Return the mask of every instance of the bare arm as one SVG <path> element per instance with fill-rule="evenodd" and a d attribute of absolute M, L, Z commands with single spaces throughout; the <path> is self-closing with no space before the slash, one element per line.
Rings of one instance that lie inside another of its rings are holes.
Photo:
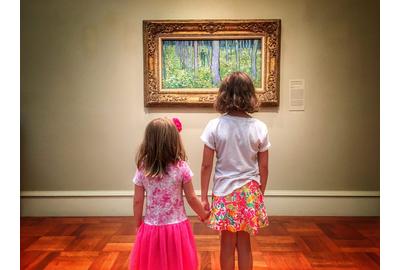
<path fill-rule="evenodd" d="M 199 199 L 196 195 L 193 186 L 192 181 L 188 181 L 187 183 L 183 184 L 183 188 L 185 195 L 187 201 L 190 206 L 196 213 L 200 218 L 203 221 L 207 219 L 209 215 L 209 212 L 204 209 Z"/>
<path fill-rule="evenodd" d="M 208 191 L 211 174 L 213 165 L 214 152 L 215 151 L 206 145 L 204 145 L 203 154 L 203 158 L 201 168 L 201 199 L 203 207 L 207 210 L 211 209 L 210 208 L 208 201 Z"/>
<path fill-rule="evenodd" d="M 134 225 L 136 229 L 141 225 L 142 221 L 143 210 L 144 198 L 144 189 L 142 186 L 136 185 L 135 184 L 134 193 L 133 209 L 134 211 Z"/>
<path fill-rule="evenodd" d="M 258 164 L 259 168 L 260 180 L 261 183 L 260 188 L 263 195 L 264 193 L 266 188 L 268 176 L 268 149 L 267 151 L 261 152 L 258 153 Z"/>

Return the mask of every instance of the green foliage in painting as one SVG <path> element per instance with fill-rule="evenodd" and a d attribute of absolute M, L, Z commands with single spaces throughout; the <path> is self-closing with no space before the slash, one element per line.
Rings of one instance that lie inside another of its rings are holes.
<path fill-rule="evenodd" d="M 243 71 L 251 76 L 256 87 L 261 87 L 261 40 L 256 39 L 250 40 L 220 40 L 216 41 L 206 40 L 164 40 L 162 46 L 162 85 L 164 89 L 195 88 L 213 88 L 218 87 L 221 80 L 229 74 L 235 71 Z"/>

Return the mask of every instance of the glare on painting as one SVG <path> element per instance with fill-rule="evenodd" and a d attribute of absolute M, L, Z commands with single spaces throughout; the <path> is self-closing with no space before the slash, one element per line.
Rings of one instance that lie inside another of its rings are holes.
<path fill-rule="evenodd" d="M 261 87 L 261 65 L 262 61 L 261 44 L 261 39 L 237 39 L 233 40 L 162 40 L 162 88 L 167 89 L 192 88 L 217 88 L 224 77 L 234 71 L 243 71 L 250 75 L 256 88 Z"/>

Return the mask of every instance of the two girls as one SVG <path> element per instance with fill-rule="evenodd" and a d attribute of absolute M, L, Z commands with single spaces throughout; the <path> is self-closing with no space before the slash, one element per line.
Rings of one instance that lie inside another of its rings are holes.
<path fill-rule="evenodd" d="M 223 115 L 210 121 L 201 136 L 204 146 L 201 174 L 201 202 L 196 198 L 191 180 L 193 174 L 185 161 L 186 157 L 178 131 L 180 124 L 165 118 L 154 119 L 146 128 L 145 137 L 138 154 L 136 174 L 134 178 L 135 187 L 134 208 L 135 223 L 138 227 L 136 242 L 131 254 L 131 269 L 140 269 L 191 270 L 197 269 L 198 265 L 195 245 L 192 231 L 183 206 L 182 189 L 185 193 L 189 204 L 202 221 L 210 218 L 208 226 L 221 232 L 221 249 L 220 258 L 221 270 L 234 269 L 234 254 L 238 251 L 238 263 L 241 270 L 252 269 L 252 260 L 250 236 L 256 234 L 258 229 L 267 225 L 268 221 L 263 202 L 263 194 L 266 187 L 268 175 L 268 150 L 270 146 L 266 124 L 248 115 L 257 110 L 258 104 L 253 83 L 248 75 L 236 71 L 226 78 L 220 86 L 215 108 Z M 214 178 L 212 202 L 210 207 L 207 195 L 212 168 L 214 153 L 217 159 Z M 145 191 L 147 196 L 146 205 L 146 215 L 142 224 L 142 213 Z"/>

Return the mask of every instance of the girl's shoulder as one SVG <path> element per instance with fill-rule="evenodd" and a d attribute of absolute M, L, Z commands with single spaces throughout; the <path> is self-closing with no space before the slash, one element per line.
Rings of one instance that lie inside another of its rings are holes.
<path fill-rule="evenodd" d="M 224 115 L 222 115 L 218 117 L 210 120 L 208 122 L 207 127 L 210 126 L 214 126 L 216 125 L 222 120 L 223 116 Z"/>
<path fill-rule="evenodd" d="M 180 169 L 185 169 L 189 168 L 189 165 L 187 161 L 183 160 L 178 160 L 175 164 L 171 164 L 171 166 L 174 166 L 172 167 L 182 170 Z"/>
<path fill-rule="evenodd" d="M 264 128 L 267 129 L 267 127 L 266 123 L 256 118 L 252 118 L 256 126 L 257 126 L 264 129 Z"/>
<path fill-rule="evenodd" d="M 221 120 L 221 117 L 223 116 L 218 117 L 210 120 L 209 120 L 206 126 L 203 131 L 203 135 L 205 133 L 212 133 L 216 128 Z"/>
<path fill-rule="evenodd" d="M 256 118 L 253 118 L 254 120 L 253 124 L 251 129 L 253 133 L 255 133 L 262 137 L 266 136 L 267 133 L 268 135 L 268 129 L 266 123 Z"/>
<path fill-rule="evenodd" d="M 236 125 L 244 122 L 248 123 L 257 130 L 266 131 L 268 130 L 267 127 L 266 123 L 256 118 L 252 117 L 241 117 L 231 116 L 227 114 L 224 114 L 216 118 L 209 120 L 204 130 L 204 132 L 212 132 L 217 130 L 218 126 L 222 125 L 225 127 L 233 126 L 236 127 Z"/>
<path fill-rule="evenodd" d="M 249 117 L 244 117 L 232 116 L 227 114 L 223 114 L 225 115 L 222 115 L 218 118 L 214 119 L 209 122 L 214 121 L 213 123 L 226 122 L 231 122 L 231 121 L 243 123 L 242 122 L 250 123 L 255 126 L 263 129 L 267 127 L 265 123 L 257 118 L 251 116 Z"/>
<path fill-rule="evenodd" d="M 171 164 L 174 166 L 179 167 L 177 168 L 182 167 L 187 165 L 187 162 L 184 160 L 178 160 L 175 164 Z"/>
<path fill-rule="evenodd" d="M 236 117 L 225 113 L 225 114 L 220 115 L 220 116 L 210 120 L 209 121 L 206 127 L 206 129 L 210 128 L 211 129 L 216 127 L 221 123 L 229 123 L 236 120 L 238 121 L 243 120 L 249 121 L 248 120 L 252 121 L 250 120 L 253 118 Z"/>
<path fill-rule="evenodd" d="M 190 181 L 193 176 L 193 173 L 188 163 L 184 160 L 180 160 L 175 163 L 170 165 L 171 170 L 175 170 L 175 172 L 170 175 L 178 176 L 184 183 Z"/>

